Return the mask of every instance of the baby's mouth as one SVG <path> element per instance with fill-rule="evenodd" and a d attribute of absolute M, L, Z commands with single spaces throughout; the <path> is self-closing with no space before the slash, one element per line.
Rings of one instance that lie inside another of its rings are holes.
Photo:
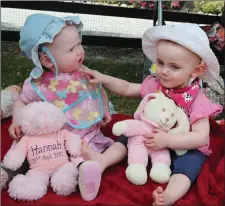
<path fill-rule="evenodd" d="M 160 78 L 161 80 L 165 82 L 166 82 L 170 81 L 161 77 Z"/>
<path fill-rule="evenodd" d="M 78 63 L 82 63 L 83 61 L 83 59 L 81 57 L 78 61 Z"/>

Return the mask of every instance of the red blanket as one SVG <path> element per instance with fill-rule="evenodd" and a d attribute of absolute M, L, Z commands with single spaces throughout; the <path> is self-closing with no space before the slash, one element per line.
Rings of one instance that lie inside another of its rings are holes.
<path fill-rule="evenodd" d="M 91 202 L 84 202 L 80 196 L 79 191 L 78 191 L 67 197 L 58 196 L 49 189 L 48 193 L 40 200 L 29 203 L 14 201 L 9 197 L 6 189 L 3 190 L 1 196 L 2 206 L 11 205 L 83 205 L 137 205 L 149 205 L 153 202 L 152 196 L 152 192 L 158 185 L 149 179 L 146 185 L 140 186 L 135 186 L 128 182 L 125 176 L 125 170 L 127 165 L 125 161 L 106 170 L 103 175 L 102 182 L 99 193 L 96 199 Z M 196 185 L 193 185 L 188 193 L 180 200 L 175 205 L 225 205 L 224 196 L 225 196 L 224 187 L 224 133 L 225 135 L 224 128 L 212 120 L 210 123 L 211 125 L 211 148 L 213 153 L 206 162 L 197 181 Z M 2 144 L 1 149 L 1 156 L 3 156 L 9 148 L 12 142 L 8 135 L 8 128 L 11 123 L 11 119 L 7 119 L 2 122 L 1 129 Z M 104 131 L 105 134 L 115 139 L 111 132 L 112 125 L 117 121 L 131 118 L 127 116 L 118 114 L 113 116 L 113 121 Z M 163 185 L 164 189 L 167 185 Z"/>

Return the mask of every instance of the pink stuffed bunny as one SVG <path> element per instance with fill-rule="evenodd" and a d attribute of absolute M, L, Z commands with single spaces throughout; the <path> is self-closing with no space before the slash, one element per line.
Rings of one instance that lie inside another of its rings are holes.
<path fill-rule="evenodd" d="M 40 199 L 46 194 L 49 183 L 49 178 L 51 178 L 51 185 L 55 193 L 59 195 L 69 195 L 76 190 L 78 171 L 75 165 L 69 161 L 67 151 L 74 156 L 80 156 L 80 151 L 81 141 L 79 137 L 62 128 L 66 122 L 66 118 L 61 109 L 57 108 L 55 105 L 45 102 L 35 102 L 25 106 L 21 110 L 16 118 L 16 120 L 21 127 L 21 129 L 24 135 L 18 143 L 11 147 L 11 148 L 4 157 L 3 163 L 8 169 L 15 170 L 19 168 L 27 157 L 29 163 L 30 169 L 25 175 L 16 175 L 9 184 L 9 188 L 8 191 L 10 196 L 15 199 L 26 201 L 30 201 Z"/>
<path fill-rule="evenodd" d="M 117 136 L 124 135 L 129 137 L 128 142 L 128 167 L 126 170 L 126 175 L 129 181 L 136 185 L 144 185 L 147 181 L 147 174 L 146 167 L 148 163 L 148 154 L 151 158 L 152 166 L 150 173 L 150 176 L 153 181 L 160 183 L 165 183 L 169 180 L 171 173 L 170 166 L 171 162 L 169 150 L 165 149 L 154 151 L 146 148 L 144 144 L 144 134 L 151 133 L 153 128 L 160 128 L 170 132 L 176 133 L 181 132 L 188 132 L 190 128 L 189 121 L 187 116 L 174 102 L 174 101 L 166 97 L 165 97 L 163 93 L 154 93 L 146 96 L 141 102 L 137 110 L 134 115 L 134 120 L 127 120 L 115 123 L 113 127 L 113 134 Z M 183 154 L 187 151 L 178 150 L 175 152 L 179 155 Z M 176 125 L 175 129 L 173 127 Z"/>

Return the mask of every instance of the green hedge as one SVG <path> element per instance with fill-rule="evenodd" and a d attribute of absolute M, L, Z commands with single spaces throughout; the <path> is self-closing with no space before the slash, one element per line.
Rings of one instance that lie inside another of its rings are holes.
<path fill-rule="evenodd" d="M 204 13 L 205 14 L 217 14 L 215 15 L 221 14 L 224 8 L 224 2 L 222 1 L 212 1 L 214 2 L 207 0 L 209 1 L 196 1 L 194 2 L 195 8 L 196 11 L 200 11 Z"/>

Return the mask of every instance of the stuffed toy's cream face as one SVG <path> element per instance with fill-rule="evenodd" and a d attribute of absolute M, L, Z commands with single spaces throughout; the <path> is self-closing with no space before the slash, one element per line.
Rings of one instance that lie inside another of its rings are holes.
<path fill-rule="evenodd" d="M 177 107 L 173 101 L 174 100 L 172 100 L 168 98 L 163 95 L 162 96 L 158 95 L 157 97 L 150 100 L 146 105 L 143 113 L 145 118 L 154 122 L 161 128 L 167 128 L 169 129 L 173 127 L 177 121 L 178 114 Z"/>

